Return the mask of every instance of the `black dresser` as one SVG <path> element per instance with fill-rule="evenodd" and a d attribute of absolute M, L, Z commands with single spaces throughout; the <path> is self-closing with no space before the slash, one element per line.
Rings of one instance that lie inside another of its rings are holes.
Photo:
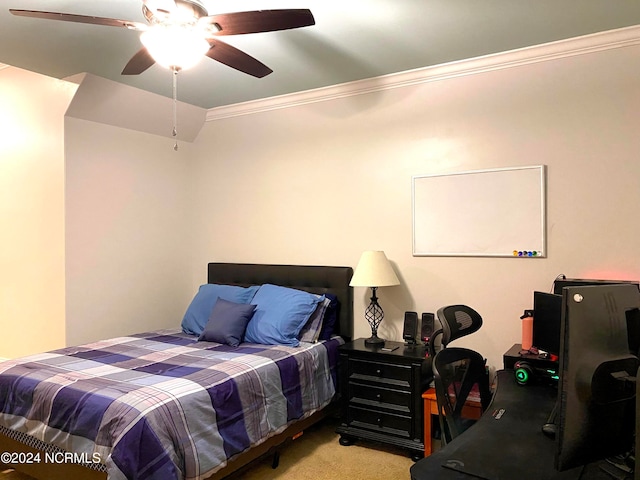
<path fill-rule="evenodd" d="M 340 441 L 341 445 L 349 445 L 358 439 L 381 442 L 408 449 L 414 459 L 422 458 L 424 454 L 423 423 L 423 405 L 421 395 L 428 387 L 432 379 L 430 358 L 426 358 L 426 348 L 421 345 L 407 346 L 401 342 L 386 341 L 385 348 L 394 350 L 383 350 L 379 347 L 369 347 L 364 344 L 364 339 L 358 339 L 340 347 L 340 389 L 342 397 L 341 423 L 336 431 L 341 435 Z"/>

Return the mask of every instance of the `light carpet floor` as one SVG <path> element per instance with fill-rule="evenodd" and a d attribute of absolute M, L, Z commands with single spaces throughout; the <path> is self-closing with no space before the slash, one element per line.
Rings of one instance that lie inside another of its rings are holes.
<path fill-rule="evenodd" d="M 276 469 L 272 468 L 272 455 L 267 456 L 228 478 L 235 480 L 331 480 L 335 479 L 354 480 L 410 480 L 409 468 L 414 464 L 406 450 L 369 442 L 358 442 L 350 446 L 340 446 L 338 440 L 340 436 L 334 432 L 338 422 L 334 419 L 329 419 L 305 431 L 301 437 L 281 447 L 279 465 Z M 15 472 L 1 472 L 0 480 L 32 480 L 31 477 Z"/>
<path fill-rule="evenodd" d="M 410 480 L 409 468 L 414 464 L 410 457 L 408 451 L 380 444 L 362 441 L 350 446 L 341 446 L 338 441 L 339 435 L 334 432 L 338 423 L 335 419 L 326 421 L 307 430 L 299 439 L 295 440 L 281 449 L 279 466 L 276 470 L 271 468 L 271 456 L 255 463 L 246 471 L 232 477 L 236 480 L 330 480 L 334 479 L 355 480 Z"/>

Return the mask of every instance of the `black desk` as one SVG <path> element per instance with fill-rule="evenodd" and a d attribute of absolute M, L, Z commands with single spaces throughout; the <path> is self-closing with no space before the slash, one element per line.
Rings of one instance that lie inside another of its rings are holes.
<path fill-rule="evenodd" d="M 491 404 L 479 421 L 472 427 L 439 451 L 415 463 L 410 470 L 412 480 L 469 480 L 475 478 L 494 480 L 596 480 L 613 478 L 600 471 L 596 466 L 582 467 L 560 472 L 554 469 L 555 441 L 546 437 L 541 430 L 555 404 L 557 392 L 553 386 L 543 384 L 522 386 L 516 385 L 513 370 L 503 370 L 498 372 L 497 389 Z"/>

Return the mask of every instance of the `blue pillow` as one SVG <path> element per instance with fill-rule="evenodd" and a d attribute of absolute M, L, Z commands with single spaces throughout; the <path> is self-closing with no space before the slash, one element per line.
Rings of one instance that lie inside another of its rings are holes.
<path fill-rule="evenodd" d="M 248 323 L 253 315 L 256 305 L 250 304 L 241 304 L 228 301 L 222 298 L 218 298 L 211 312 L 208 322 L 198 340 L 230 345 L 236 347 L 241 343 L 243 337 Z"/>
<path fill-rule="evenodd" d="M 246 304 L 250 303 L 259 286 L 243 287 L 229 285 L 209 284 L 205 284 L 200 286 L 198 291 L 193 299 L 186 312 L 182 321 L 182 331 L 187 334 L 198 335 L 202 334 L 214 306 L 219 297 L 232 302 Z"/>
<path fill-rule="evenodd" d="M 265 344 L 299 346 L 298 335 L 320 302 L 324 301 L 325 297 L 312 294 L 300 290 L 268 284 L 264 284 L 259 288 L 252 301 L 256 306 L 256 310 L 247 327 L 245 338 L 246 342 Z"/>

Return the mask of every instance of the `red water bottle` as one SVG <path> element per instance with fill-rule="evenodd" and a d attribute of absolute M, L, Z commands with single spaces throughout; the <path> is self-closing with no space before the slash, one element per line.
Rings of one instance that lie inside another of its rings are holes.
<path fill-rule="evenodd" d="M 522 321 L 522 350 L 530 350 L 533 345 L 533 325 L 534 319 L 533 314 L 533 310 L 525 310 L 523 315 L 520 317 Z"/>

